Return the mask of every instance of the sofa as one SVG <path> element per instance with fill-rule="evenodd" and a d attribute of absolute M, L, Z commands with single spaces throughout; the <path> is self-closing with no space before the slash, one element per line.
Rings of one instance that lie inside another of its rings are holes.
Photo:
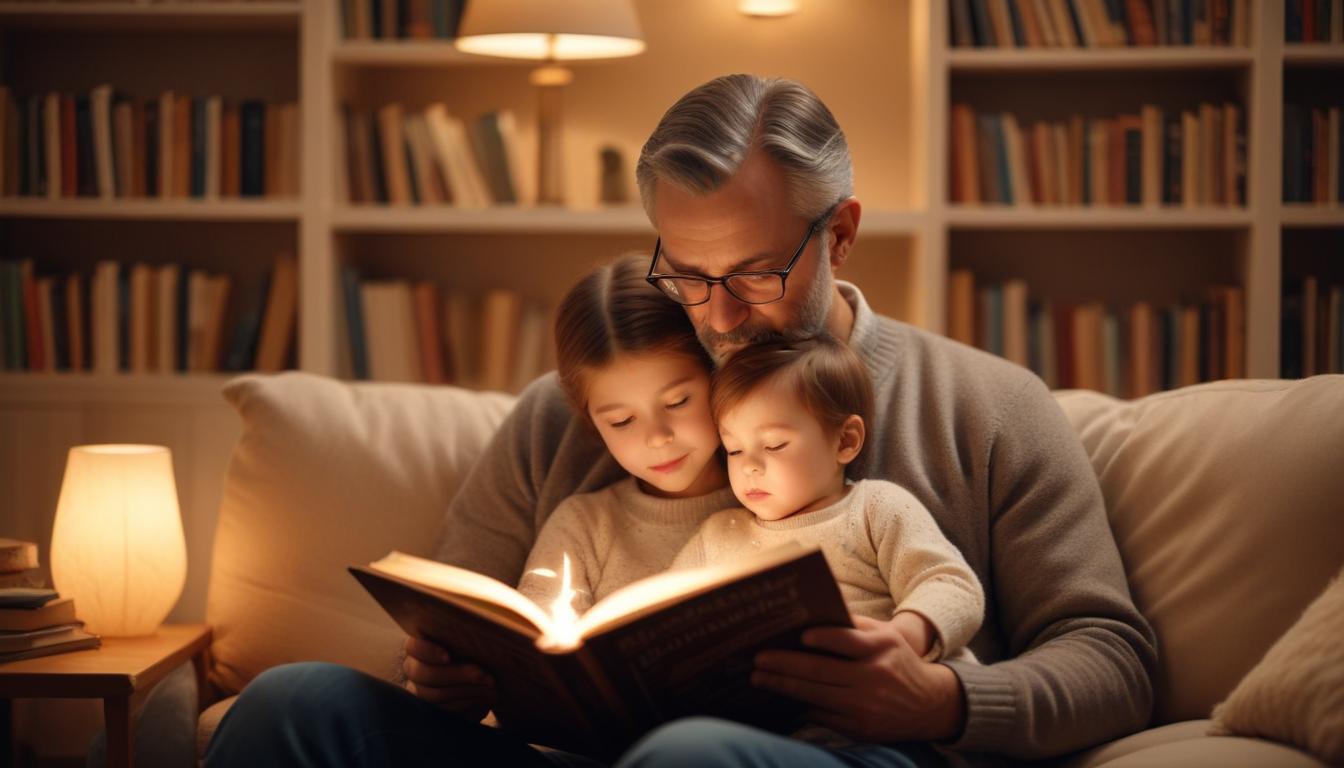
<path fill-rule="evenodd" d="M 1063 391 L 1055 395 L 1093 461 L 1136 603 L 1153 624 L 1161 644 L 1151 728 L 1060 761 L 1074 768 L 1208 764 L 1318 766 L 1326 763 L 1293 746 L 1255 736 L 1210 736 L 1210 713 L 1289 629 L 1344 562 L 1344 376 L 1322 376 L 1299 381 L 1223 381 L 1124 402 L 1093 392 Z M 207 702 L 197 725 L 198 750 L 203 748 L 240 689 L 267 667 L 300 660 L 324 660 L 346 664 L 386 678 L 396 677 L 404 635 L 346 572 L 346 566 L 374 561 L 393 549 L 431 557 L 440 538 L 443 510 L 514 401 L 508 395 L 403 384 L 345 383 L 300 372 L 272 376 L 248 375 L 229 382 L 223 394 L 241 416 L 242 430 L 227 470 L 211 569 L 207 617 L 214 630 Z"/>

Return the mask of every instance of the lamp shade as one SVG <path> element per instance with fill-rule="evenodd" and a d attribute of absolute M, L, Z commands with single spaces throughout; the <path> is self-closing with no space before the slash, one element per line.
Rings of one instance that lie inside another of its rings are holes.
<path fill-rule="evenodd" d="M 56 512 L 51 550 L 53 584 L 63 597 L 71 597 L 87 631 L 110 636 L 134 636 L 152 634 L 163 621 L 182 592 L 186 575 L 186 550 L 169 448 L 149 445 L 95 445 L 70 448 Z"/>
<path fill-rule="evenodd" d="M 634 8 L 627 0 L 474 0 L 467 4 L 455 44 L 458 49 L 470 53 L 504 57 L 556 61 L 621 57 L 640 54 L 645 47 Z"/>

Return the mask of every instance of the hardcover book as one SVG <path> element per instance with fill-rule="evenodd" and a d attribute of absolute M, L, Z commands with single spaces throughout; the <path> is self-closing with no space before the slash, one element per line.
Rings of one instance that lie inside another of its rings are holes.
<path fill-rule="evenodd" d="M 549 612 L 507 585 L 473 572 L 396 552 L 368 566 L 353 566 L 349 570 L 408 634 L 444 645 L 454 659 L 479 665 L 493 676 L 498 696 L 494 711 L 501 726 L 532 742 L 597 756 L 612 756 L 659 723 L 694 714 L 727 718 L 786 733 L 801 724 L 805 705 L 750 685 L 754 655 L 765 648 L 800 648 L 801 631 L 814 626 L 852 626 L 840 592 L 820 550 L 794 544 L 775 547 L 731 563 L 662 573 L 616 591 L 576 618 L 562 596 Z"/>

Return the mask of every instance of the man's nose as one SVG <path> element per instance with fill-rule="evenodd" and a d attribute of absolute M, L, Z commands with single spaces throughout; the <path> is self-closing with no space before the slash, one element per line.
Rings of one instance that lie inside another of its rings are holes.
<path fill-rule="evenodd" d="M 708 306 L 708 323 L 713 330 L 718 333 L 725 333 L 738 327 L 746 318 L 750 311 L 748 305 L 734 297 L 721 284 L 711 288 Z"/>

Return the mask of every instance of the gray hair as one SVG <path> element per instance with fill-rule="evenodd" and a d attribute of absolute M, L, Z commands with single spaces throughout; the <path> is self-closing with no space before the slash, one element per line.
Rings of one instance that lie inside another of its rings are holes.
<path fill-rule="evenodd" d="M 714 191 L 738 170 L 752 150 L 762 149 L 782 168 L 789 186 L 791 205 L 795 212 L 808 219 L 817 217 L 839 201 L 852 195 L 852 164 L 845 136 L 829 109 L 811 90 L 793 80 L 738 74 L 716 78 L 688 92 L 665 113 L 641 151 L 636 170 L 641 199 L 650 221 L 654 222 L 654 192 L 658 179 L 699 196 Z"/>

